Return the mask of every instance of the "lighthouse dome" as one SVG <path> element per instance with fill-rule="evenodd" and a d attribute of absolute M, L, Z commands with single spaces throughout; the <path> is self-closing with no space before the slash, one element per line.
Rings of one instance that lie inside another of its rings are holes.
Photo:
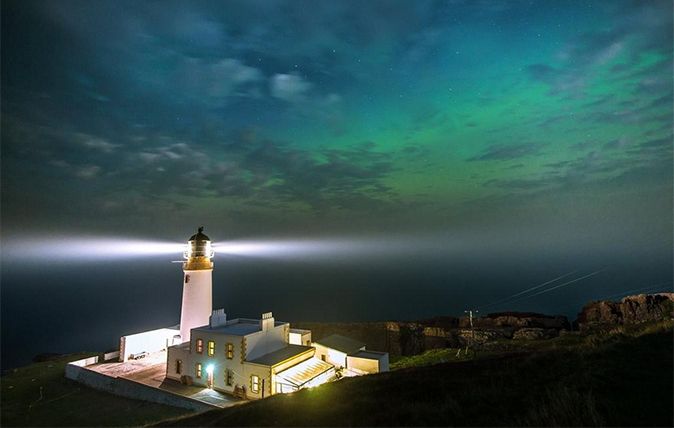
<path fill-rule="evenodd" d="M 190 237 L 188 241 L 210 241 L 210 238 L 206 235 L 203 232 L 204 227 L 202 226 L 198 228 L 198 232 Z"/>

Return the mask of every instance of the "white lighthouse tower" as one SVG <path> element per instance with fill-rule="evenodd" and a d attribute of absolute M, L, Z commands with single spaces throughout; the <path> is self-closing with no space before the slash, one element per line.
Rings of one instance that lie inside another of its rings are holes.
<path fill-rule="evenodd" d="M 203 233 L 203 227 L 199 227 L 198 232 L 189 239 L 188 248 L 184 255 L 186 260 L 183 264 L 184 277 L 180 327 L 181 342 L 189 342 L 191 329 L 209 324 L 209 317 L 212 312 L 212 276 L 213 264 L 211 260 L 214 254 L 211 248 L 210 238 Z"/>

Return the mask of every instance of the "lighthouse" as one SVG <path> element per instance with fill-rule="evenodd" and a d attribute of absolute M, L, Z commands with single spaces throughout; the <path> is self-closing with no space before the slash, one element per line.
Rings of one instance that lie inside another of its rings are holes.
<path fill-rule="evenodd" d="M 209 324 L 209 317 L 212 312 L 212 276 L 213 264 L 211 260 L 214 254 L 211 248 L 211 242 L 209 237 L 203 233 L 203 227 L 199 227 L 198 232 L 189 238 L 187 251 L 183 254 L 186 260 L 183 264 L 184 275 L 180 327 L 181 342 L 189 342 L 191 329 Z"/>

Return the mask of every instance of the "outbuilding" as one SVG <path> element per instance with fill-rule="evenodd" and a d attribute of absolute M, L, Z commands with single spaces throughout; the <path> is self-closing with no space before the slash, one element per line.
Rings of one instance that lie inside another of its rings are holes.
<path fill-rule="evenodd" d="M 352 370 L 358 373 L 376 373 L 389 371 L 389 362 L 388 353 L 368 350 L 362 350 L 347 356 L 347 367 Z"/>
<path fill-rule="evenodd" d="M 347 368 L 347 355 L 352 354 L 365 349 L 366 344 L 344 336 L 334 334 L 313 342 L 313 345 L 316 349 L 316 356 L 326 362 L 330 363 L 339 368 Z"/>

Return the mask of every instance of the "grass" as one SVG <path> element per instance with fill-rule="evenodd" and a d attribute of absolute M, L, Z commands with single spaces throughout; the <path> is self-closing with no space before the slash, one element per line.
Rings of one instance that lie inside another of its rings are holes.
<path fill-rule="evenodd" d="M 418 426 L 673 426 L 674 394 L 672 387 L 673 322 L 669 321 L 621 328 L 595 334 L 566 336 L 547 341 L 511 341 L 505 352 L 496 345 L 473 360 L 452 360 L 457 350 L 435 350 L 419 356 L 399 358 L 393 365 L 397 370 L 381 374 L 347 379 L 291 394 L 281 395 L 239 406 L 166 421 L 161 426 L 340 426 L 353 425 Z"/>
<path fill-rule="evenodd" d="M 64 377 L 64 369 L 67 362 L 97 354 L 95 353 L 72 355 L 15 369 L 1 378 L 1 402 L 0 423 L 3 427 L 8 426 L 141 426 L 176 416 L 190 414 L 189 410 L 124 398 L 91 389 Z"/>
<path fill-rule="evenodd" d="M 496 356 L 555 350 L 560 349 L 566 349 L 585 344 L 586 337 L 575 334 L 570 334 L 550 339 L 530 340 L 499 339 L 479 346 L 474 349 L 469 349 L 467 354 L 465 348 L 445 348 L 428 350 L 421 354 L 410 356 L 391 356 L 390 370 L 397 370 L 405 368 L 426 366 L 435 364 L 492 358 Z"/>
<path fill-rule="evenodd" d="M 390 363 L 390 370 L 398 370 L 407 368 L 418 367 L 451 362 L 460 362 L 469 360 L 489 358 L 501 353 L 489 350 L 479 350 L 481 351 L 469 350 L 467 354 L 465 348 L 443 348 L 439 349 L 433 349 L 417 355 L 409 356 L 401 356 L 397 358 Z"/>

